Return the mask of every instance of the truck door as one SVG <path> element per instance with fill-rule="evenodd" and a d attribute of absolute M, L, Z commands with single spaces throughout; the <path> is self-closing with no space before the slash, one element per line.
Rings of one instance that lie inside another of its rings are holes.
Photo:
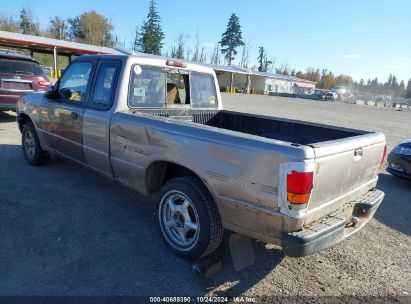
<path fill-rule="evenodd" d="M 82 134 L 84 107 L 89 96 L 90 85 L 93 69 L 95 62 L 88 60 L 74 61 L 68 68 L 57 84 L 57 93 L 54 97 L 47 98 L 43 110 L 39 115 L 46 115 L 41 119 L 47 122 L 47 145 L 51 148 L 73 159 L 84 163 L 83 144 L 83 136 Z"/>
<path fill-rule="evenodd" d="M 113 112 L 113 105 L 120 67 L 122 62 L 118 60 L 99 60 L 98 65 L 91 92 L 84 115 L 83 120 L 83 150 L 86 163 L 95 169 L 107 175 L 112 176 L 112 172 L 109 157 L 109 139 L 110 122 Z"/>

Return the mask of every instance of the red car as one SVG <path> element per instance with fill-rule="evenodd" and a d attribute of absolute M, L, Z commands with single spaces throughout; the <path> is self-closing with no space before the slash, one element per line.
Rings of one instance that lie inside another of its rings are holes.
<path fill-rule="evenodd" d="M 0 111 L 15 110 L 16 106 L 16 102 L 19 97 L 29 92 L 41 91 L 45 91 L 51 83 L 47 76 L 44 73 L 39 63 L 32 57 L 14 51 L 0 50 Z"/>

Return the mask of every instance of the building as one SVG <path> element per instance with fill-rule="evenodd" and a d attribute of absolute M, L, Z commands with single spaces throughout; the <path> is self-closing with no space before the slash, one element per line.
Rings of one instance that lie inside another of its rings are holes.
<path fill-rule="evenodd" d="M 316 83 L 290 76 L 254 71 L 249 69 L 237 66 L 219 66 L 204 64 L 209 67 L 213 68 L 216 73 L 221 91 L 266 94 L 313 94 Z M 54 62 L 53 70 L 56 72 L 59 68 L 65 68 L 57 66 L 57 56 L 67 56 L 69 63 L 72 57 L 87 54 L 139 54 L 130 50 L 119 48 L 110 48 L 68 41 L 30 35 L 0 31 L 0 47 L 11 47 L 29 50 L 31 55 L 35 53 L 53 54 Z M 150 56 L 145 53 L 144 56 Z"/>
<path fill-rule="evenodd" d="M 219 82 L 220 90 L 223 91 L 233 92 L 233 91 L 246 93 L 247 92 L 265 94 L 294 94 L 298 95 L 305 94 L 313 94 L 315 89 L 315 82 L 310 81 L 291 76 L 287 76 L 278 74 L 255 71 L 245 68 L 237 66 L 223 66 L 207 65 L 215 70 Z"/>

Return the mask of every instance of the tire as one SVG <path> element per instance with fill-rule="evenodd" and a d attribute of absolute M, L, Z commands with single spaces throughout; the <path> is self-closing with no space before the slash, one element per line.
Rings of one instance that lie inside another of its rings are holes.
<path fill-rule="evenodd" d="M 37 135 L 34 125 L 31 123 L 27 123 L 24 127 L 22 133 L 22 146 L 23 154 L 25 158 L 28 163 L 35 166 L 45 164 L 49 159 L 50 155 L 45 151 L 41 149 L 40 142 Z"/>
<path fill-rule="evenodd" d="M 161 230 L 165 239 L 175 254 L 181 257 L 192 260 L 208 255 L 217 249 L 223 238 L 224 231 L 216 205 L 211 195 L 205 186 L 197 177 L 187 176 L 173 179 L 167 182 L 161 190 L 161 196 L 159 204 L 159 221 Z"/>

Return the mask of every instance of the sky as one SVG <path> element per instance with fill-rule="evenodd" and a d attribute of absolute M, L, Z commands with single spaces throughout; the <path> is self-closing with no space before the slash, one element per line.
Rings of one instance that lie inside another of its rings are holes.
<path fill-rule="evenodd" d="M 221 35 L 225 30 L 230 16 L 233 12 L 239 17 L 244 41 L 249 42 L 250 48 L 250 64 L 257 64 L 258 48 L 262 45 L 267 51 L 269 59 L 275 59 L 276 68 L 286 63 L 291 69 L 302 70 L 312 67 L 331 70 L 335 74 L 349 74 L 356 80 L 378 77 L 379 81 L 386 81 L 390 72 L 406 82 L 411 78 L 411 41 L 410 37 L 411 21 L 411 0 L 313 0 L 309 1 L 297 0 L 286 1 L 260 0 L 256 1 L 242 0 L 231 1 L 223 0 L 192 1 L 188 0 L 156 0 L 165 37 L 165 44 L 163 52 L 169 51 L 180 33 L 184 34 L 188 46 L 194 48 L 197 32 L 201 42 L 211 55 L 214 46 L 221 39 Z M 81 0 L 60 1 L 42 0 L 0 0 L 1 5 L 0 14 L 7 14 L 18 18 L 21 8 L 29 5 L 43 28 L 47 27 L 49 18 L 53 16 L 74 17 L 86 11 L 95 10 L 109 18 L 114 26 L 114 33 L 122 43 L 129 47 L 134 37 L 135 27 L 141 25 L 146 18 L 149 0 L 119 0 L 115 1 Z M 234 64 L 240 61 L 240 53 L 235 59 Z"/>

